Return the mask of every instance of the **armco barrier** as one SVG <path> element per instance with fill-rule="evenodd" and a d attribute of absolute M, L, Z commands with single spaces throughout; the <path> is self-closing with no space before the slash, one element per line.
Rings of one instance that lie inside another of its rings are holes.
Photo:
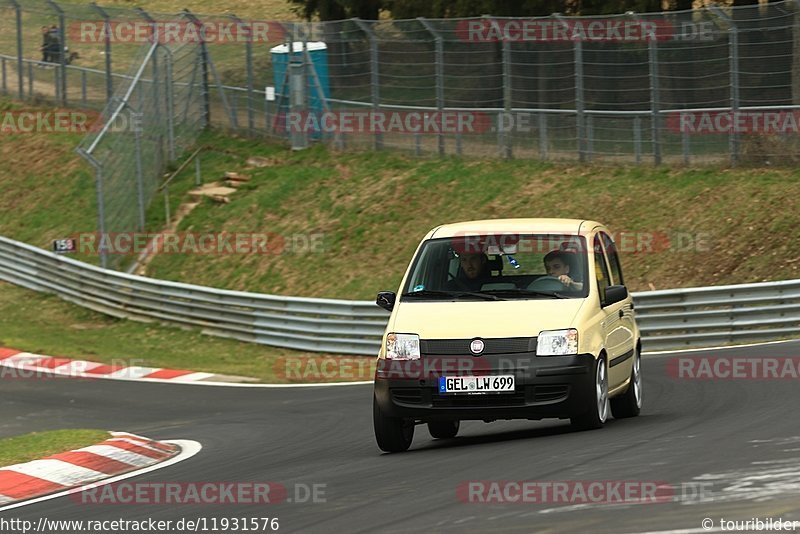
<path fill-rule="evenodd" d="M 38 291 L 53 293 L 70 302 L 112 316 L 142 321 L 157 321 L 199 328 L 203 333 L 273 346 L 330 353 L 376 355 L 388 314 L 372 302 L 278 296 L 216 289 L 125 274 L 76 261 L 30 245 L 0 237 L 0 279 Z M 778 282 L 643 292 L 634 294 L 636 317 L 643 334 L 643 344 L 646 351 L 779 339 L 800 335 L 800 280 Z"/>

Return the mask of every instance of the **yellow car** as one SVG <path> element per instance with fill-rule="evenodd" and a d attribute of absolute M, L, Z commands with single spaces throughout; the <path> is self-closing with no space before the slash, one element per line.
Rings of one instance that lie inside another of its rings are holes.
<path fill-rule="evenodd" d="M 373 415 L 376 440 L 382 451 L 397 452 L 408 450 L 417 424 L 426 423 L 433 438 L 455 438 L 462 420 L 475 420 L 569 418 L 574 426 L 585 429 L 602 427 L 610 413 L 616 418 L 638 416 L 642 405 L 641 344 L 630 295 L 625 286 L 617 250 L 607 228 L 594 221 L 563 219 L 503 219 L 446 224 L 431 230 L 422 240 L 402 280 L 399 293 L 379 292 L 376 303 L 391 312 L 378 357 L 374 388 Z"/>

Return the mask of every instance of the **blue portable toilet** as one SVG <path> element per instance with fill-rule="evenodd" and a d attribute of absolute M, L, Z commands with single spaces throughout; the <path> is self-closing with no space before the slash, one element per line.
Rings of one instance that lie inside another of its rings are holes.
<path fill-rule="evenodd" d="M 270 51 L 272 60 L 275 89 L 277 94 L 287 98 L 289 93 L 289 82 L 286 74 L 290 60 L 298 63 L 303 61 L 303 42 L 293 42 L 291 58 L 290 57 L 288 43 L 273 47 Z M 323 42 L 307 42 L 306 47 L 325 99 L 331 98 L 327 45 Z M 319 96 L 319 92 L 312 73 L 309 68 L 306 86 L 310 111 L 321 115 L 324 109 L 323 103 Z M 289 100 L 283 100 L 288 104 Z"/>

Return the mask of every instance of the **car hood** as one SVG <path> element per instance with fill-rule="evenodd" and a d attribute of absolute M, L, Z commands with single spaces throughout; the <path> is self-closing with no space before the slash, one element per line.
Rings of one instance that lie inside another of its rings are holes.
<path fill-rule="evenodd" d="M 422 339 L 458 339 L 537 336 L 540 331 L 566 328 L 570 328 L 585 299 L 520 299 L 501 301 L 470 301 L 403 300 L 398 306 L 390 324 L 389 332 L 418 334 Z"/>

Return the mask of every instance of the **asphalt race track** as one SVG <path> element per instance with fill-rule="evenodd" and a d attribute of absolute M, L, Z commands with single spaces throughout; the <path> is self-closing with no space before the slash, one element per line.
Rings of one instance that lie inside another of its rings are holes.
<path fill-rule="evenodd" d="M 371 385 L 278 389 L 212 387 L 99 380 L 3 380 L 0 384 L 0 437 L 50 429 L 74 427 L 127 431 L 158 439 L 196 440 L 204 447 L 197 455 L 177 464 L 132 478 L 128 482 L 278 482 L 291 489 L 297 484 L 324 484 L 324 501 L 262 505 L 133 505 L 83 504 L 64 496 L 0 513 L 5 519 L 149 519 L 278 517 L 283 532 L 402 532 L 423 530 L 442 532 L 574 532 L 622 532 L 671 531 L 701 532 L 702 518 L 737 520 L 766 517 L 800 520 L 800 385 L 797 380 L 689 380 L 669 376 L 667 363 L 681 354 L 644 355 L 644 408 L 639 418 L 609 422 L 602 430 L 575 433 L 565 421 L 463 422 L 459 438 L 433 441 L 424 426 L 419 426 L 410 452 L 382 455 L 374 441 L 371 417 Z M 661 481 L 678 488 L 705 483 L 710 492 L 701 500 L 677 491 L 671 502 L 639 504 L 514 503 L 510 504 L 465 503 L 456 496 L 459 483 L 472 480 L 487 481 Z M 800 341 L 684 354 L 693 357 L 796 357 L 800 352 Z"/>

